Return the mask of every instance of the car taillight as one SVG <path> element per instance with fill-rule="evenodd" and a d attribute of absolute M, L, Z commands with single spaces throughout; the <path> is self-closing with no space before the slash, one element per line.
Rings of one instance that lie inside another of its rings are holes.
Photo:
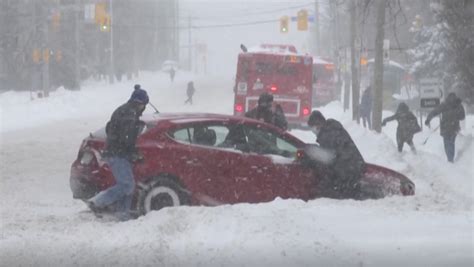
<path fill-rule="evenodd" d="M 303 109 L 303 115 L 306 116 L 310 114 L 310 109 L 306 107 L 304 108 Z"/>
<path fill-rule="evenodd" d="M 278 89 L 277 86 L 273 85 L 272 85 L 270 89 L 272 92 L 278 91 L 276 90 Z"/>
<path fill-rule="evenodd" d="M 242 104 L 236 104 L 235 107 L 235 111 L 238 112 L 242 112 L 243 111 L 243 107 Z"/>
<path fill-rule="evenodd" d="M 305 157 L 305 153 L 304 150 L 297 150 L 296 154 L 296 158 L 297 160 L 301 160 Z"/>

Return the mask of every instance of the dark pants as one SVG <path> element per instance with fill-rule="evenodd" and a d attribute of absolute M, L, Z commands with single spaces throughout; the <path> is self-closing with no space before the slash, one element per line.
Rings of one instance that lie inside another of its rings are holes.
<path fill-rule="evenodd" d="M 454 161 L 455 151 L 455 143 L 456 135 L 452 135 L 454 136 L 443 136 L 444 146 L 446 155 L 449 162 L 453 162 Z"/>
<path fill-rule="evenodd" d="M 192 98 L 193 96 L 192 95 L 188 95 L 188 99 L 183 103 L 187 104 L 185 103 L 190 103 L 192 106 Z"/>
<path fill-rule="evenodd" d="M 367 121 L 368 128 L 371 129 L 372 129 L 371 124 L 371 113 L 369 112 L 367 113 L 361 113 L 361 117 L 363 122 L 363 126 L 366 127 L 366 123 Z"/>

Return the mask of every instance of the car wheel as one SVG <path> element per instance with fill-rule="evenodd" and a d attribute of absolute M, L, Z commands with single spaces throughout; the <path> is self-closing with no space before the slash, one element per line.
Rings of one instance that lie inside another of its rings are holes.
<path fill-rule="evenodd" d="M 145 214 L 151 211 L 155 210 L 159 210 L 166 207 L 171 207 L 176 206 L 185 205 L 189 204 L 189 197 L 187 193 L 176 181 L 167 177 L 159 177 L 152 181 L 141 190 L 138 201 L 141 214 Z"/>

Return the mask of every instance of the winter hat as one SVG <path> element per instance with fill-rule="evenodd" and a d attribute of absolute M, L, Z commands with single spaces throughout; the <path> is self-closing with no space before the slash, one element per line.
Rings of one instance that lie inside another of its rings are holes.
<path fill-rule="evenodd" d="M 308 120 L 308 124 L 309 126 L 313 126 L 315 125 L 323 122 L 326 121 L 325 116 L 324 118 L 323 114 L 319 111 L 316 110 L 312 112 Z"/>
<path fill-rule="evenodd" d="M 147 93 L 144 89 L 143 90 L 139 84 L 137 84 L 134 86 L 134 90 L 129 100 L 130 101 L 138 102 L 139 103 L 147 105 L 149 101 L 149 98 Z"/>
<path fill-rule="evenodd" d="M 402 102 L 398 105 L 397 110 L 397 112 L 408 112 L 409 110 L 409 108 L 407 104 L 403 102 Z"/>
<path fill-rule="evenodd" d="M 263 105 L 273 102 L 273 95 L 270 94 L 266 92 L 261 94 L 258 100 L 258 104 L 260 105 L 265 104 Z"/>

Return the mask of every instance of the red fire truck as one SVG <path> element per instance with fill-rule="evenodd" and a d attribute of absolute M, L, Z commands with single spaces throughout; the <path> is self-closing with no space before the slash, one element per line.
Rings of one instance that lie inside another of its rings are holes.
<path fill-rule="evenodd" d="M 305 126 L 312 107 L 312 64 L 313 60 L 311 56 L 303 55 L 298 55 L 293 45 L 269 45 L 267 44 L 255 49 L 239 54 L 236 79 L 234 89 L 235 94 L 234 115 L 242 115 L 249 110 L 256 106 L 259 96 L 264 92 L 270 92 L 274 97 L 274 103 L 280 104 L 284 111 L 290 126 L 294 127 Z"/>
<path fill-rule="evenodd" d="M 317 57 L 313 57 L 313 87 L 312 85 L 313 92 L 312 97 L 313 106 L 318 106 L 323 105 L 335 100 L 337 97 L 335 78 L 334 71 L 335 68 L 333 63 L 327 60 Z"/>

